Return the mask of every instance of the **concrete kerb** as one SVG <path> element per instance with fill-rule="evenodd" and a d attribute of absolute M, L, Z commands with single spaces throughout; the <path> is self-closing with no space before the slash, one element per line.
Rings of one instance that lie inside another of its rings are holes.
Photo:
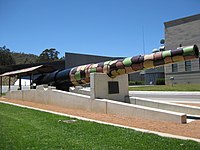
<path fill-rule="evenodd" d="M 182 104 L 178 104 L 167 102 L 166 102 L 155 100 L 148 99 L 144 98 L 134 97 L 130 97 L 130 103 L 137 105 L 142 106 L 150 107 L 160 109 L 171 111 L 185 113 L 187 114 L 200 115 L 200 108 L 195 106 L 187 106 Z"/>
<path fill-rule="evenodd" d="M 98 123 L 108 125 L 110 125 L 123 128 L 131 129 L 141 132 L 155 134 L 163 137 L 167 137 L 172 138 L 184 140 L 190 140 L 198 142 L 200 142 L 200 139 L 199 139 L 188 137 L 176 135 L 165 133 L 159 132 L 143 129 L 137 128 L 126 126 L 121 125 L 117 124 L 110 123 L 96 120 L 92 119 L 84 118 L 85 117 L 80 117 L 72 115 L 70 115 L 62 113 L 51 111 L 43 109 L 36 108 L 28 106 L 17 104 L 9 102 L 1 101 L 0 99 L 0 103 L 2 103 L 16 106 L 24 108 L 32 109 L 35 110 L 49 113 L 59 115 L 68 117 L 73 118 L 74 118 L 85 121 L 89 121 Z"/>
<path fill-rule="evenodd" d="M 108 100 L 107 101 L 107 113 L 109 114 L 113 114 L 126 116 L 131 117 L 139 117 L 154 120 L 162 121 L 166 121 L 180 123 L 187 123 L 187 117 L 185 113 L 179 113 L 165 110 L 143 106 L 136 105 L 119 102 Z"/>

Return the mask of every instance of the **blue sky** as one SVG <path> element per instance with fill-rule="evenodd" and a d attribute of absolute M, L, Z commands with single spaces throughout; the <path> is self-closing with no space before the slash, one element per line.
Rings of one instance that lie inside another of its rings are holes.
<path fill-rule="evenodd" d="M 32 53 L 38 55 L 46 48 L 56 48 L 60 53 L 60 57 L 64 55 L 65 52 L 70 52 L 110 56 L 131 56 L 143 54 L 143 30 L 144 32 L 144 37 L 145 53 L 151 53 L 152 49 L 160 46 L 159 42 L 164 36 L 164 22 L 200 13 L 200 0 L 153 0 L 149 1 L 145 0 L 68 0 L 0 0 L 0 45 L 1 47 L 5 45 L 10 49 L 17 52 Z"/>

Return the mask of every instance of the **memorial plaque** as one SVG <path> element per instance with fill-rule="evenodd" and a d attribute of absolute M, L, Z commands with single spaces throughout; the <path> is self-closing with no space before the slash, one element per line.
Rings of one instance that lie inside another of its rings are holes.
<path fill-rule="evenodd" d="M 119 83 L 116 81 L 109 81 L 108 84 L 108 93 L 111 94 L 118 94 L 119 92 Z"/>

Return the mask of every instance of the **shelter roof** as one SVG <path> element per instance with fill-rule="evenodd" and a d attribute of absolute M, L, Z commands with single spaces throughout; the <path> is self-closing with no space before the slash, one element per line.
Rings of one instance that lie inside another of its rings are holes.
<path fill-rule="evenodd" d="M 25 76 L 33 74 L 38 74 L 47 73 L 55 71 L 55 70 L 52 66 L 44 65 L 39 65 L 37 66 L 31 67 L 17 70 L 4 73 L 0 75 L 0 77 L 7 76 L 14 76 L 16 75 Z"/>

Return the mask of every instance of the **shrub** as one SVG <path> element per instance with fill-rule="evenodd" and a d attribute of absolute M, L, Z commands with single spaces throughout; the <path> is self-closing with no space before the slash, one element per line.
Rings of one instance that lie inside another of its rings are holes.
<path fill-rule="evenodd" d="M 129 81 L 129 85 L 144 85 L 144 81 Z"/>
<path fill-rule="evenodd" d="M 159 78 L 158 80 L 157 78 L 156 85 L 165 85 L 165 79 L 163 78 Z"/>

